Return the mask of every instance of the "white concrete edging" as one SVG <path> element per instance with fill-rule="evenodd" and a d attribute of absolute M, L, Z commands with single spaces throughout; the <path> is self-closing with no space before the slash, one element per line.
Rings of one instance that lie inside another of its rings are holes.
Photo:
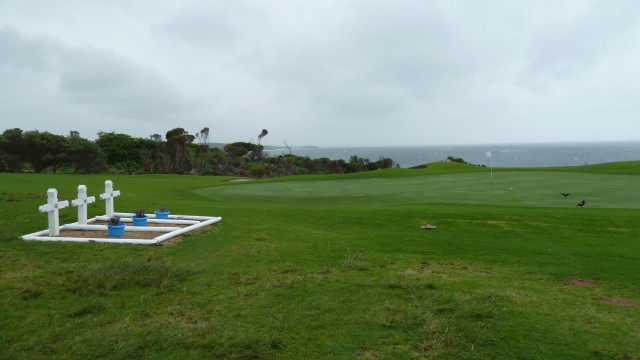
<path fill-rule="evenodd" d="M 125 232 L 129 231 L 136 232 L 170 232 L 182 229 L 181 227 L 162 227 L 140 226 L 131 226 L 129 225 L 124 228 Z M 61 229 L 68 230 L 77 230 L 104 231 L 108 231 L 107 225 L 89 225 L 71 224 L 66 225 L 62 225 Z"/>
<path fill-rule="evenodd" d="M 47 241 L 94 242 L 136 244 L 158 244 L 166 240 L 184 233 L 221 221 L 222 217 L 213 217 L 186 215 L 169 215 L 167 219 L 156 219 L 155 213 L 147 215 L 147 222 L 159 225 L 189 225 L 183 228 L 175 226 L 125 226 L 125 232 L 147 231 L 165 233 L 152 239 L 104 238 L 84 237 L 60 237 L 60 230 L 101 231 L 108 230 L 107 225 L 88 224 L 97 220 L 108 221 L 113 216 L 121 217 L 120 221 L 127 223 L 132 223 L 132 218 L 135 213 L 114 212 L 114 198 L 120 196 L 120 190 L 113 190 L 113 184 L 112 180 L 105 180 L 105 193 L 100 194 L 100 198 L 105 201 L 105 215 L 87 219 L 87 204 L 95 202 L 95 197 L 87 197 L 87 187 L 83 185 L 78 186 L 78 198 L 72 201 L 73 205 L 78 207 L 78 222 L 59 226 L 59 210 L 69 206 L 69 200 L 60 201 L 57 197 L 57 190 L 52 188 L 47 191 L 48 197 L 48 203 L 39 207 L 40 212 L 48 212 L 49 229 L 21 236 L 23 240 Z"/>
<path fill-rule="evenodd" d="M 154 238 L 157 244 L 168 239 L 175 236 L 191 231 L 196 230 L 196 229 L 216 223 L 223 219 L 220 217 L 215 217 L 205 221 L 171 232 Z"/>
<path fill-rule="evenodd" d="M 203 221 L 189 221 L 189 226 L 183 228 L 177 227 L 143 227 L 129 226 L 125 227 L 125 231 L 155 231 L 164 233 L 152 239 L 107 238 L 96 238 L 90 237 L 82 238 L 53 236 L 47 236 L 49 230 L 44 230 L 25 235 L 21 237 L 23 240 L 40 241 L 90 242 L 107 243 L 130 244 L 155 245 L 174 237 L 221 221 L 222 217 L 204 217 L 198 216 L 197 218 L 207 219 Z M 86 230 L 90 231 L 103 230 L 107 230 L 107 225 L 82 225 L 77 223 L 67 224 L 60 227 L 61 229 L 70 230 Z M 168 225 L 179 221 L 182 225 L 184 220 L 177 220 L 179 219 L 194 218 L 194 216 L 187 216 L 175 215 L 176 220 L 171 219 L 165 220 L 156 220 L 159 222 L 164 222 Z M 105 216 L 99 216 L 88 220 L 88 222 L 93 222 L 97 220 L 109 219 Z"/>

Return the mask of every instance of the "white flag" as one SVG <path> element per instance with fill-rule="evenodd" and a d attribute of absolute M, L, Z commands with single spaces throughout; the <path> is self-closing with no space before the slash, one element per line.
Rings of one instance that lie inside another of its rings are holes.
<path fill-rule="evenodd" d="M 492 156 L 492 152 L 490 151 L 487 151 L 485 154 L 487 155 L 485 156 L 491 158 Z"/>

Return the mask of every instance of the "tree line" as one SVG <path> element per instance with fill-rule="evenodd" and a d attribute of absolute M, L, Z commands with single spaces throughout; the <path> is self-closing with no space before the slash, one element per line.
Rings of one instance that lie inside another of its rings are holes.
<path fill-rule="evenodd" d="M 193 135 L 182 128 L 175 128 L 168 131 L 163 139 L 161 134 L 153 134 L 146 138 L 137 138 L 126 134 L 110 132 L 100 132 L 95 142 L 84 138 L 76 131 L 71 131 L 68 136 L 59 135 L 35 130 L 26 131 L 16 128 L 5 130 L 0 136 L 0 172 L 57 172 L 96 173 L 109 172 L 125 174 L 145 174 L 162 173 L 208 175 L 227 175 L 257 177 L 269 177 L 306 174 L 332 174 L 349 173 L 397 167 L 393 159 L 381 157 L 374 162 L 354 155 L 348 160 L 332 160 L 325 157 L 313 159 L 292 154 L 268 155 L 260 141 L 269 134 L 265 128 L 258 136 L 258 142 L 236 142 L 228 144 L 221 148 L 210 146 L 209 129 L 206 127 Z"/>

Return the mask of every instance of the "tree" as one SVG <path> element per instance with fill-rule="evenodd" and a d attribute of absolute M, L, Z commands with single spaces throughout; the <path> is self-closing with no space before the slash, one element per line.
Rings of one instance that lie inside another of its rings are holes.
<path fill-rule="evenodd" d="M 228 144 L 224 146 L 224 151 L 232 157 L 243 157 L 247 155 L 254 150 L 255 145 L 247 142 L 233 142 L 235 143 Z"/>
<path fill-rule="evenodd" d="M 23 131 L 18 128 L 5 130 L 0 137 L 0 156 L 2 164 L 2 171 L 20 171 L 22 166 L 24 147 L 24 138 Z"/>
<path fill-rule="evenodd" d="M 285 140 L 283 143 L 285 147 L 288 151 L 289 155 L 293 154 L 292 153 L 292 147 L 290 145 L 289 146 Z"/>
<path fill-rule="evenodd" d="M 104 171 L 107 167 L 107 163 L 106 156 L 100 147 L 96 143 L 80 137 L 72 137 L 67 140 L 67 153 L 69 158 L 69 162 L 74 166 L 74 172 L 82 171 L 92 173 Z"/>
<path fill-rule="evenodd" d="M 140 161 L 140 149 L 138 146 L 136 139 L 126 134 L 121 134 L 112 132 L 106 133 L 102 131 L 95 143 L 102 149 L 107 158 L 107 162 L 110 166 L 114 166 L 119 163 L 124 163 L 132 161 L 139 163 Z"/>
<path fill-rule="evenodd" d="M 268 135 L 268 131 L 266 129 L 262 129 L 261 133 L 258 136 L 258 146 L 261 142 L 262 138 L 263 138 Z"/>
<path fill-rule="evenodd" d="M 264 158 L 263 147 L 260 143 L 263 138 L 268 135 L 268 131 L 266 129 L 262 129 L 261 133 L 258 136 L 258 143 L 254 148 L 252 152 L 253 156 L 252 156 L 254 160 L 260 160 Z"/>
<path fill-rule="evenodd" d="M 174 128 L 166 133 L 166 138 L 167 140 L 165 152 L 165 166 L 169 172 L 183 173 L 191 171 L 192 161 L 192 157 L 189 151 L 188 146 L 194 141 L 195 137 L 182 128 Z"/>
<path fill-rule="evenodd" d="M 136 148 L 139 149 L 140 161 L 140 165 L 142 166 L 142 170 L 147 173 L 153 173 L 160 162 L 160 151 L 162 147 L 161 142 L 150 139 L 140 138 L 136 138 Z"/>
<path fill-rule="evenodd" d="M 209 134 L 210 132 L 208 127 L 204 127 L 199 133 L 196 133 L 195 138 L 199 140 L 200 144 L 207 147 L 208 149 L 209 138 Z"/>
<path fill-rule="evenodd" d="M 34 171 L 41 172 L 50 167 L 54 173 L 62 166 L 67 163 L 69 158 L 66 152 L 66 139 L 64 136 L 52 134 L 48 132 L 30 131 L 24 132 L 24 149 L 25 159 L 31 163 Z"/>
<path fill-rule="evenodd" d="M 46 153 L 42 159 L 44 166 L 39 172 L 45 169 L 52 169 L 53 173 L 57 173 L 57 170 L 69 163 L 69 155 L 65 152 L 61 152 L 57 153 Z"/>
<path fill-rule="evenodd" d="M 29 165 L 37 172 L 48 170 L 55 172 L 63 166 L 71 165 L 76 172 L 98 172 L 110 167 L 113 171 L 130 173 L 142 171 L 152 173 L 158 170 L 162 172 L 249 176 L 274 176 L 316 173 L 346 173 L 387 168 L 397 166 L 392 159 L 381 157 L 376 162 L 353 155 L 348 160 L 312 159 L 291 154 L 292 148 L 284 141 L 289 154 L 272 157 L 261 156 L 264 147 L 259 143 L 269 132 L 265 129 L 259 134 L 257 143 L 237 142 L 226 145 L 223 150 L 216 148 L 209 148 L 209 128 L 205 127 L 193 136 L 181 128 L 174 128 L 166 133 L 167 141 L 162 143 L 160 134 L 151 135 L 147 138 L 136 138 L 123 134 L 100 132 L 98 139 L 94 142 L 81 138 L 77 131 L 71 131 L 68 136 L 55 135 L 47 132 L 32 131 L 24 132 L 18 128 L 5 130 L 0 136 L 0 171 L 18 171 Z M 450 156 L 449 161 L 464 161 Z M 200 144 L 192 144 L 196 138 Z"/>
<path fill-rule="evenodd" d="M 200 132 L 196 133 L 195 137 L 199 140 L 200 145 L 199 145 L 197 153 L 198 160 L 198 172 L 202 173 L 206 171 L 206 166 L 210 157 L 209 154 L 209 127 L 204 127 Z"/>

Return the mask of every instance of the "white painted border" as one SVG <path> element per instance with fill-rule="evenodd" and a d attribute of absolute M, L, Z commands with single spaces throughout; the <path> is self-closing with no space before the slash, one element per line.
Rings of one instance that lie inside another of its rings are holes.
<path fill-rule="evenodd" d="M 127 226 L 124 231 L 154 231 L 161 232 L 162 234 L 152 239 L 105 238 L 82 238 L 54 236 L 48 236 L 49 230 L 40 231 L 22 236 L 22 240 L 35 241 L 55 241 L 78 242 L 97 242 L 108 243 L 131 244 L 156 245 L 171 238 L 221 221 L 222 217 L 214 217 L 183 215 L 170 215 L 168 219 L 155 219 L 155 214 L 148 214 L 149 222 L 160 225 L 169 225 L 167 226 L 152 226 L 146 227 Z M 60 227 L 61 230 L 107 230 L 107 225 L 81 225 L 77 223 L 67 224 Z M 127 222 L 131 222 L 132 213 L 114 213 L 115 216 L 122 216 L 121 221 Z M 89 223 L 99 220 L 108 220 L 109 216 L 98 216 L 87 221 Z M 169 226 L 173 224 L 190 225 L 182 228 L 173 226 Z"/>

